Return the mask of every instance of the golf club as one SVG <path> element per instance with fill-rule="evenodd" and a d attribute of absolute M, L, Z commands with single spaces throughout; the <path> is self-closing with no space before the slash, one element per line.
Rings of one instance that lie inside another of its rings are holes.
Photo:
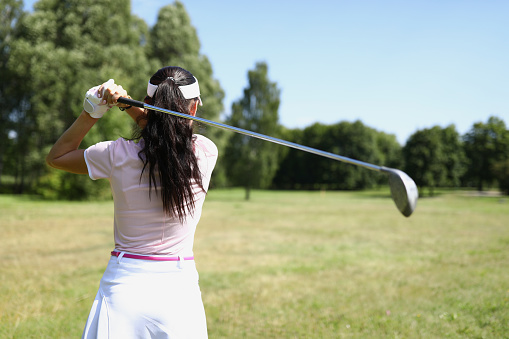
<path fill-rule="evenodd" d="M 363 167 L 372 170 L 388 174 L 389 178 L 389 184 L 392 198 L 398 209 L 404 216 L 408 217 L 412 214 L 416 207 L 418 196 L 418 191 L 415 183 L 407 174 L 400 170 L 371 164 L 357 160 L 327 152 L 258 133 L 235 127 L 212 121 L 198 117 L 161 108 L 128 98 L 120 97 L 118 102 L 137 107 L 149 109 L 160 112 L 169 114 L 209 125 L 253 137 L 263 140 L 282 145 L 335 160 Z"/>

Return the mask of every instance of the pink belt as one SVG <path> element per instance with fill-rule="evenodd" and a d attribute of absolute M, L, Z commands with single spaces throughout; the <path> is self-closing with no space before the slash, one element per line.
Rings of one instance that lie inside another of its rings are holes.
<path fill-rule="evenodd" d="M 145 260 L 162 261 L 171 261 L 190 260 L 194 260 L 194 256 L 188 257 L 181 257 L 179 256 L 175 257 L 153 256 L 136 255 L 134 254 L 124 253 L 122 257 L 124 258 L 137 259 Z M 121 254 L 121 252 L 113 251 L 112 250 L 111 255 L 114 256 L 119 257 Z"/>

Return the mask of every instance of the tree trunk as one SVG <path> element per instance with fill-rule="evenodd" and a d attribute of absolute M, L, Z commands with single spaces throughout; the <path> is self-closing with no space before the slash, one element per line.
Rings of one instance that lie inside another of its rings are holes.
<path fill-rule="evenodd" d="M 3 165 L 3 160 L 4 156 L 3 155 L 3 151 L 0 155 L 0 186 L 2 181 Z"/>
<path fill-rule="evenodd" d="M 477 189 L 480 192 L 484 191 L 483 190 L 483 180 L 481 179 L 478 180 Z"/>

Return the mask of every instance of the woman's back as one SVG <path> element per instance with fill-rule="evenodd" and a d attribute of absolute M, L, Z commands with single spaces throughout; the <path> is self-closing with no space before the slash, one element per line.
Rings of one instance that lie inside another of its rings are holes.
<path fill-rule="evenodd" d="M 182 223 L 176 216 L 165 213 L 159 191 L 153 189 L 149 197 L 149 179 L 146 171 L 140 176 L 143 164 L 138 155 L 143 146 L 143 138 L 139 143 L 121 138 L 115 141 L 99 143 L 87 149 L 85 156 L 89 170 L 89 174 L 92 179 L 109 178 L 115 203 L 114 228 L 115 246 L 116 250 L 142 254 L 177 255 L 192 256 L 193 241 L 197 223 L 200 219 L 202 207 L 209 184 L 211 174 L 217 159 L 217 148 L 212 141 L 201 135 L 194 135 L 194 147 L 199 169 L 202 176 L 202 183 L 204 191 L 197 185 L 193 185 L 194 199 L 195 203 L 193 213 L 187 213 Z M 161 187 L 158 181 L 156 187 Z"/>

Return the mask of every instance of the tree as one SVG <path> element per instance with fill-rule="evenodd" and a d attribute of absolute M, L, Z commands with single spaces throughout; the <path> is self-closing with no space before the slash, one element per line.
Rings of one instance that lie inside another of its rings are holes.
<path fill-rule="evenodd" d="M 398 167 L 401 163 L 401 147 L 397 142 L 395 136 L 380 132 L 366 126 L 359 121 L 352 122 L 342 122 L 331 125 L 316 123 L 301 131 L 297 130 L 292 130 L 293 141 L 306 146 L 371 163 L 394 167 Z M 348 164 L 300 151 L 291 149 L 282 161 L 273 183 L 273 187 L 288 189 L 343 189 L 347 190 L 369 188 L 379 184 L 386 184 L 386 177 L 379 175 L 374 175 L 371 171 Z"/>
<path fill-rule="evenodd" d="M 446 172 L 446 176 L 444 186 L 455 187 L 461 187 L 461 178 L 462 178 L 467 169 L 467 162 L 461 138 L 454 125 L 449 125 L 449 126 L 441 130 L 441 143 L 442 151 L 444 154 L 444 161 Z"/>
<path fill-rule="evenodd" d="M 237 127 L 267 135 L 278 137 L 280 128 L 278 111 L 280 102 L 280 91 L 275 82 L 271 82 L 268 77 L 268 67 L 266 63 L 258 62 L 254 69 L 248 72 L 248 87 L 244 89 L 244 96 L 232 104 L 232 113 L 227 123 Z M 245 187 L 247 201 L 250 197 L 251 188 L 266 188 L 270 185 L 278 166 L 278 156 L 281 151 L 281 147 L 272 143 L 239 134 L 232 134 L 225 152 L 225 161 L 227 168 L 227 172 L 234 185 Z"/>
<path fill-rule="evenodd" d="M 150 37 L 147 44 L 147 53 L 153 67 L 155 69 L 170 65 L 180 66 L 190 71 L 199 81 L 203 107 L 199 107 L 198 115 L 206 119 L 217 121 L 224 109 L 223 104 L 224 93 L 218 81 L 213 76 L 212 66 L 208 58 L 200 52 L 200 42 L 196 30 L 191 24 L 191 20 L 184 6 L 179 0 L 160 9 L 156 23 L 150 31 Z M 226 139 L 225 132 L 219 129 L 211 128 L 204 129 L 202 125 L 200 132 L 214 140 L 220 150 L 225 147 Z M 226 178 L 222 158 L 222 152 L 220 152 L 218 162 L 213 174 L 212 184 L 224 186 Z"/>
<path fill-rule="evenodd" d="M 83 97 L 88 88 L 112 78 L 134 93 L 141 93 L 145 89 L 149 63 L 140 44 L 143 28 L 138 18 L 131 18 L 129 0 L 123 0 L 112 3 L 101 3 L 91 0 L 41 0 L 34 5 L 34 12 L 23 17 L 19 24 L 18 38 L 10 43 L 11 57 L 7 67 L 17 81 L 10 84 L 18 104 L 12 111 L 10 121 L 15 124 L 17 154 L 16 165 L 21 193 L 26 187 L 35 187 L 42 193 L 52 189 L 55 197 L 76 199 L 99 194 L 100 187 L 107 188 L 107 184 L 92 184 L 88 178 L 50 170 L 45 165 L 44 157 L 58 136 L 67 128 L 82 109 Z M 130 134 L 131 126 L 129 119 L 117 119 L 114 109 L 85 138 L 82 147 L 107 139 L 113 139 Z M 24 178 L 30 178 L 30 182 L 25 182 Z"/>
<path fill-rule="evenodd" d="M 278 167 L 270 188 L 279 189 L 300 189 L 303 181 L 306 176 L 304 166 L 303 157 L 305 152 L 291 148 L 284 147 L 280 155 Z M 290 141 L 298 144 L 302 144 L 303 133 L 303 129 L 287 129 L 282 127 L 280 131 L 282 139 Z"/>
<path fill-rule="evenodd" d="M 95 0 L 40 0 L 35 3 L 33 13 L 24 15 L 21 10 L 23 2 L 14 0 L 0 0 L 1 19 L 0 30 L 0 69 L 2 80 L 0 85 L 1 113 L 0 137 L 6 141 L 0 151 L 0 177 L 4 172 L 1 165 L 6 164 L 6 172 L 15 177 L 18 192 L 34 191 L 50 197 L 77 199 L 100 195 L 109 194 L 107 183 L 93 183 L 85 176 L 77 176 L 47 168 L 44 158 L 56 138 L 71 124 L 82 108 L 83 96 L 88 89 L 111 78 L 128 90 L 132 97 L 141 99 L 145 96 L 147 79 L 159 68 L 170 64 L 179 65 L 189 69 L 198 77 L 205 107 L 199 113 L 208 119 L 217 119 L 223 109 L 222 102 L 224 95 L 218 81 L 212 78 L 212 67 L 207 57 L 199 53 L 200 45 L 196 33 L 182 4 L 178 2 L 161 10 L 157 24 L 151 30 L 142 19 L 130 14 L 130 0 L 103 3 Z M 119 111 L 113 108 L 86 136 L 81 147 L 86 147 L 99 141 L 130 136 L 133 123 L 127 118 L 118 119 Z M 212 139 L 221 146 L 221 130 L 212 129 L 203 134 L 218 136 Z M 222 172 L 219 165 L 214 174 Z"/>
<path fill-rule="evenodd" d="M 395 136 L 389 136 L 365 125 L 360 121 L 351 122 L 342 122 L 331 126 L 330 132 L 325 136 L 326 142 L 329 143 L 328 149 L 334 153 L 373 164 L 390 165 L 397 163 L 399 157 L 400 147 L 396 140 Z M 331 164 L 330 180 L 339 182 L 337 188 L 342 189 L 361 189 L 370 188 L 382 183 L 387 184 L 386 176 L 380 175 L 376 175 L 371 171 L 354 166 L 340 163 L 336 161 Z"/>
<path fill-rule="evenodd" d="M 200 42 L 195 29 L 192 25 L 190 18 L 184 6 L 181 2 L 177 1 L 174 4 L 166 6 L 160 9 L 156 23 L 150 32 L 150 37 L 147 48 L 148 56 L 156 66 L 158 68 L 170 65 L 174 65 L 182 67 L 190 71 L 199 80 L 201 95 L 204 106 L 199 108 L 201 117 L 212 120 L 218 119 L 220 114 L 223 110 L 223 106 L 222 101 L 224 97 L 224 92 L 219 83 L 213 76 L 213 70 L 210 62 L 206 56 L 200 53 Z"/>
<path fill-rule="evenodd" d="M 497 181 L 497 178 L 494 167 L 495 163 L 503 162 L 509 158 L 509 133 L 503 120 L 496 117 L 490 117 L 486 123 L 479 122 L 474 124 L 472 128 L 464 135 L 463 140 L 466 157 L 468 158 L 469 164 L 468 170 L 465 176 L 464 180 L 467 184 L 472 183 L 476 186 L 479 191 L 483 190 L 485 185 L 490 185 Z"/>
<path fill-rule="evenodd" d="M 7 152 L 12 149 L 13 141 L 13 137 L 9 135 L 14 129 L 12 122 L 9 116 L 11 112 L 16 106 L 17 102 L 12 94 L 13 87 L 11 83 L 15 82 L 15 78 L 8 68 L 8 63 L 11 56 L 10 45 L 15 38 L 17 33 L 18 22 L 22 17 L 24 13 L 22 10 L 23 2 L 18 0 L 0 0 L 0 103 L 0 122 L 0 139 L 3 145 L 0 149 L 0 183 L 3 174 L 4 162 Z"/>
<path fill-rule="evenodd" d="M 450 125 L 444 129 L 438 126 L 427 129 L 420 130 L 412 134 L 403 148 L 403 156 L 405 163 L 405 170 L 414 180 L 419 187 L 427 187 L 433 196 L 435 187 L 459 186 L 460 179 L 465 170 L 464 157 L 459 135 L 456 130 L 454 125 Z"/>

